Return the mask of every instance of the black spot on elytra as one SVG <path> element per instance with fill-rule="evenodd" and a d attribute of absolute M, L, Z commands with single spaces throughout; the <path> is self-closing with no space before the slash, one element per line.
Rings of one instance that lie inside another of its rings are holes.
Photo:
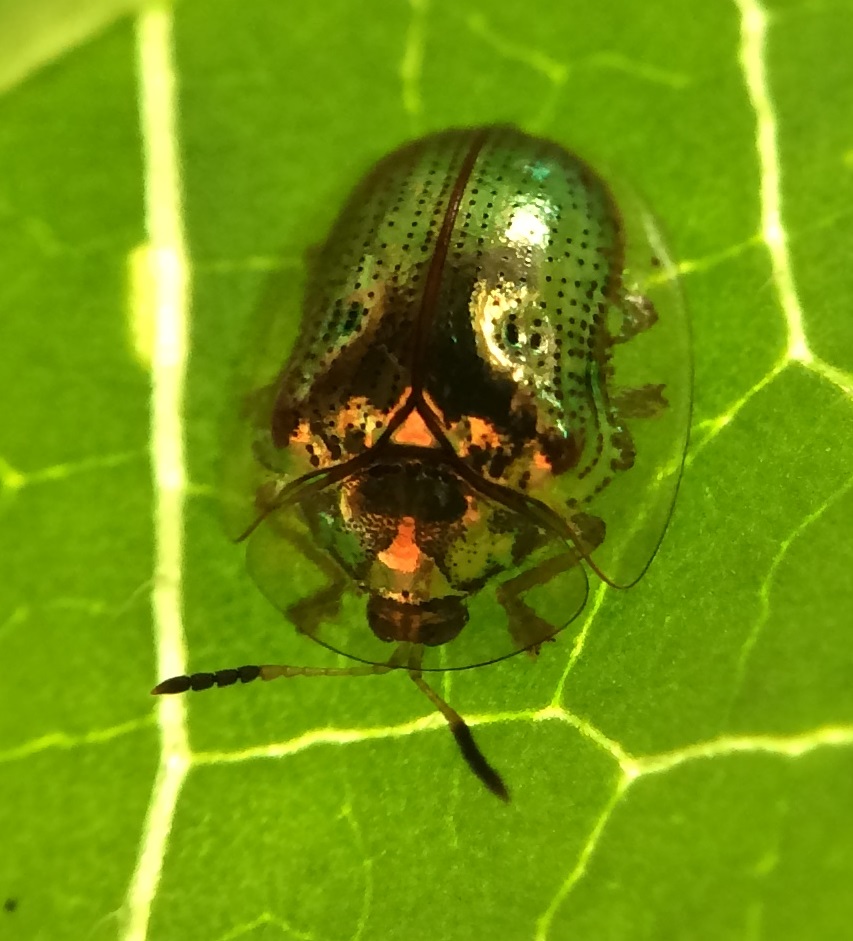
<path fill-rule="evenodd" d="M 543 438 L 541 442 L 542 450 L 550 465 L 553 474 L 559 475 L 577 466 L 582 449 L 581 445 L 574 436 L 564 437 L 557 435 L 550 435 Z"/>
<path fill-rule="evenodd" d="M 511 380 L 492 371 L 478 352 L 469 306 L 476 278 L 475 274 L 462 268 L 449 267 L 445 273 L 445 280 L 439 302 L 442 307 L 441 329 L 434 332 L 430 339 L 427 389 L 448 422 L 456 422 L 464 416 L 475 416 L 484 418 L 497 428 L 505 431 L 514 392 L 514 385 Z"/>

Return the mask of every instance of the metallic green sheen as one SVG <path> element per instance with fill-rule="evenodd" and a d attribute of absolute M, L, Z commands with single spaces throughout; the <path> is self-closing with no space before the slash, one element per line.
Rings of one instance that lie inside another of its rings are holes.
<path fill-rule="evenodd" d="M 246 500 L 242 521 L 280 517 L 280 532 L 301 528 L 300 539 L 330 553 L 359 590 L 425 608 L 436 598 L 466 598 L 531 559 L 552 577 L 584 560 L 610 584 L 627 587 L 643 575 L 663 536 L 675 498 L 689 426 L 691 374 L 689 334 L 673 267 L 650 215 L 631 193 L 607 183 L 585 162 L 559 145 L 505 126 L 443 132 L 406 145 L 380 161 L 353 191 L 320 251 L 312 258 L 299 337 L 276 376 L 254 390 L 250 400 L 251 450 L 230 483 L 229 500 Z M 515 630 L 508 652 L 546 640 L 544 628 Z M 585 599 L 586 582 L 577 580 L 564 613 L 573 617 Z M 266 559 L 263 587 L 278 604 L 275 567 Z M 521 609 L 515 595 L 501 601 L 511 622 Z M 429 573 L 403 579 L 410 558 L 412 567 L 429 563 Z M 375 471 L 391 482 L 384 492 L 370 481 Z M 276 538 L 268 533 L 260 539 L 273 554 Z M 453 502 L 468 509 L 452 517 L 447 508 Z M 347 642 L 329 644 L 352 654 Z"/>

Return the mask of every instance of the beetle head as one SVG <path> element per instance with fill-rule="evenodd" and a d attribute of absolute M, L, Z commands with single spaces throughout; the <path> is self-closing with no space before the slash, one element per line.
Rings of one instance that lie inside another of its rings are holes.
<path fill-rule="evenodd" d="M 438 646 L 453 640 L 467 623 L 469 615 L 462 598 L 454 596 L 435 598 L 420 604 L 406 603 L 371 593 L 367 606 L 367 620 L 375 635 L 383 641 L 392 642 L 406 641 L 427 646 Z"/>

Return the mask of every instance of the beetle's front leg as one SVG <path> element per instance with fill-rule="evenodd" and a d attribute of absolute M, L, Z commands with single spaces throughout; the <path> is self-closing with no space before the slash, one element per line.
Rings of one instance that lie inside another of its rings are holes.
<path fill-rule="evenodd" d="M 286 527 L 280 526 L 277 531 L 309 561 L 319 569 L 327 579 L 327 583 L 313 594 L 290 605 L 284 611 L 285 616 L 292 622 L 299 633 L 312 637 L 316 635 L 324 621 L 334 621 L 340 613 L 342 598 L 350 584 L 345 574 L 330 556 L 316 547 L 308 538 Z"/>
<path fill-rule="evenodd" d="M 517 649 L 529 651 L 533 655 L 538 654 L 540 644 L 553 639 L 563 625 L 556 626 L 538 615 L 523 599 L 523 595 L 535 587 L 544 585 L 559 575 L 579 564 L 582 557 L 576 548 L 570 548 L 513 577 L 500 585 L 496 592 L 497 599 L 506 612 L 509 632 Z"/>

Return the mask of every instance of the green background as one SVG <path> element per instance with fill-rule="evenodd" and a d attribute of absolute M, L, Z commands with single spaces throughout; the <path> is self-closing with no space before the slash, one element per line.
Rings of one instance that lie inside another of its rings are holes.
<path fill-rule="evenodd" d="M 174 58 L 181 102 L 177 127 L 192 294 L 183 428 L 188 452 L 182 611 L 191 670 L 270 660 L 333 665 L 334 657 L 294 635 L 246 576 L 240 551 L 222 536 L 213 496 L 222 416 L 228 405 L 234 360 L 258 302 L 274 277 L 296 328 L 305 250 L 319 241 L 350 185 L 376 158 L 410 136 L 446 126 L 511 121 L 559 140 L 631 181 L 657 213 L 679 263 L 694 333 L 696 390 L 692 445 L 675 515 L 657 560 L 639 586 L 623 594 L 595 586 L 587 610 L 537 662 L 522 658 L 450 678 L 443 686 L 513 790 L 513 804 L 502 806 L 465 770 L 448 735 L 406 678 L 299 680 L 196 698 L 188 701 L 189 771 L 182 779 L 172 706 L 159 715 L 147 691 L 155 680 L 155 530 L 146 298 L 132 254 L 146 239 L 140 85 L 157 79 L 138 64 L 134 21 L 124 19 L 19 81 L 0 96 L 0 659 L 0 938 L 9 939 L 342 939 L 816 939 L 853 938 L 853 659 L 849 635 L 853 600 L 853 342 L 850 207 L 853 202 L 853 70 L 850 3 L 773 2 L 764 46 L 748 40 L 762 20 L 753 0 L 701 4 L 412 0 L 299 2 L 187 0 L 174 9 Z M 172 814 L 156 776 L 162 761 L 183 784 Z M 780 230 L 770 211 L 781 199 Z"/>

